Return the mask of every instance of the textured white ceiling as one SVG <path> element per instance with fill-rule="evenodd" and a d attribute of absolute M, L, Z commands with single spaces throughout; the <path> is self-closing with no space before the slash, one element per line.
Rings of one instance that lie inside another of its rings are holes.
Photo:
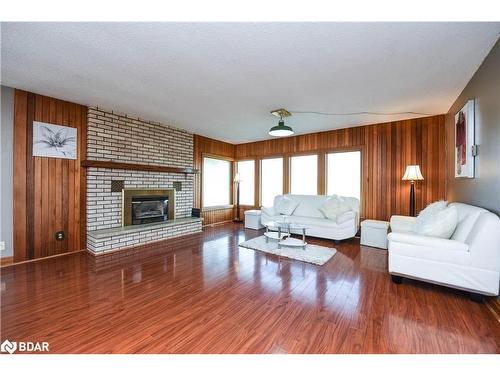
<path fill-rule="evenodd" d="M 493 46 L 500 31 L 500 23 L 2 23 L 2 84 L 93 106 L 98 106 L 175 126 L 199 134 L 236 143 L 270 138 L 266 131 L 278 122 L 268 111 L 282 107 L 295 111 L 346 112 L 374 111 L 379 112 L 395 112 L 408 111 L 436 114 L 446 112 Z M 295 114 L 286 121 L 298 134 L 412 117 L 408 115 L 392 116 L 363 115 L 349 116 L 325 116 L 306 114 Z"/>

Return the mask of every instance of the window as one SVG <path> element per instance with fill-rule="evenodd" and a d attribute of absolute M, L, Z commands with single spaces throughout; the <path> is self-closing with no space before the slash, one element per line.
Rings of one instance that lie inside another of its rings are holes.
<path fill-rule="evenodd" d="M 231 161 L 206 157 L 203 160 L 203 206 L 206 207 L 230 205 L 230 189 L 232 185 L 231 182 Z"/>
<path fill-rule="evenodd" d="M 255 168 L 255 160 L 249 160 L 245 161 L 237 161 L 237 171 L 240 177 L 240 205 L 249 205 L 254 206 L 255 202 L 255 194 L 254 196 L 255 188 L 255 174 L 254 176 Z"/>
<path fill-rule="evenodd" d="M 327 194 L 330 195 L 335 194 L 343 196 L 354 197 L 360 199 L 361 185 L 361 151 L 353 151 L 351 152 L 338 152 L 327 154 Z"/>
<path fill-rule="evenodd" d="M 307 155 L 305 156 L 295 156 L 290 158 L 290 171 L 291 175 L 290 188 L 291 194 L 317 195 L 318 190 L 318 173 L 317 169 L 318 163 L 318 155 Z"/>
<path fill-rule="evenodd" d="M 263 159 L 261 162 L 261 205 L 266 207 L 273 206 L 275 196 L 283 194 L 283 158 L 279 158 Z"/>

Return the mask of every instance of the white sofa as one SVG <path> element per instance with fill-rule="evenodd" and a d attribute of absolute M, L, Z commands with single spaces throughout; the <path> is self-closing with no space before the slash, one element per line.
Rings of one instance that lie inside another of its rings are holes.
<path fill-rule="evenodd" d="M 310 236 L 336 240 L 340 240 L 354 237 L 358 230 L 359 226 L 359 199 L 348 197 L 343 197 L 346 203 L 351 209 L 351 210 L 341 215 L 335 220 L 327 219 L 319 209 L 330 196 L 314 195 L 289 195 L 280 195 L 275 197 L 274 203 L 273 207 L 261 207 L 261 222 L 264 224 L 271 221 L 281 220 L 282 216 L 275 209 L 279 200 L 286 196 L 299 204 L 287 219 L 289 222 L 307 225 L 306 235 Z"/>
<path fill-rule="evenodd" d="M 412 230 L 416 218 L 401 216 L 392 216 L 390 224 L 392 232 L 388 235 L 389 271 L 395 282 L 401 282 L 401 276 L 456 288 L 483 295 L 498 295 L 500 280 L 500 220 L 498 216 L 484 209 L 461 203 L 450 203 L 458 210 L 459 222 L 451 238 L 445 239 L 419 235 Z"/>

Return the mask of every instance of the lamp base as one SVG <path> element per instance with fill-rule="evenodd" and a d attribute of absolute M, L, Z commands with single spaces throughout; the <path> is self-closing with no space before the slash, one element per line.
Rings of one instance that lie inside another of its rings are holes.
<path fill-rule="evenodd" d="M 414 217 L 415 216 L 415 195 L 414 186 L 414 182 L 412 179 L 410 189 L 410 216 Z"/>

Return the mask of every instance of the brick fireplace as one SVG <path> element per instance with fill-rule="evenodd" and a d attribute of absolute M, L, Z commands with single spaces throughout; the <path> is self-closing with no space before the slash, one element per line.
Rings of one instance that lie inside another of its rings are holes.
<path fill-rule="evenodd" d="M 165 172 L 150 170 L 133 170 L 120 168 L 88 167 L 87 172 L 87 248 L 95 253 L 100 253 L 155 241 L 167 238 L 201 231 L 201 221 L 191 217 L 194 194 L 194 175 L 186 173 Z M 120 114 L 98 108 L 88 108 L 87 144 L 87 159 L 91 161 L 112 162 L 124 164 L 137 164 L 162 167 L 193 168 L 193 134 L 173 127 Z M 138 216 L 132 220 L 132 198 L 135 191 L 143 199 L 135 199 Z M 113 189 L 112 185 L 118 183 L 123 189 Z"/>

